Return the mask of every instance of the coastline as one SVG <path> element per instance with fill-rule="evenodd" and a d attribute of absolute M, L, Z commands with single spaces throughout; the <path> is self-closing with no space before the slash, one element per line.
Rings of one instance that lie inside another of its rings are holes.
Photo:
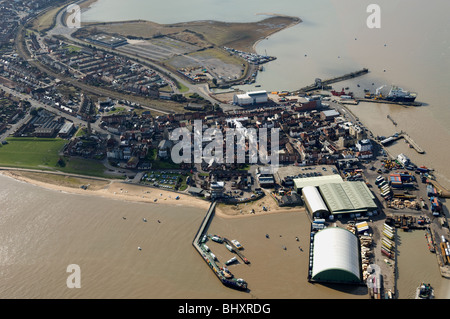
<path fill-rule="evenodd" d="M 212 20 L 197 20 L 167 24 L 162 24 L 147 20 L 128 20 L 101 22 L 99 21 L 90 21 L 83 24 L 84 29 L 96 28 L 97 31 L 101 31 L 107 33 L 117 34 L 127 38 L 132 37 L 143 39 L 150 39 L 157 35 L 165 35 L 172 36 L 187 30 L 201 37 L 199 38 L 207 44 L 203 44 L 205 47 L 212 46 L 218 47 L 227 46 L 247 52 L 256 53 L 255 47 L 258 43 L 274 34 L 303 22 L 301 18 L 292 16 L 277 14 L 256 14 L 259 15 L 267 15 L 267 17 L 257 22 L 228 22 Z M 86 0 L 95 2 L 99 0 Z M 287 22 L 283 20 L 291 20 Z"/>
<path fill-rule="evenodd" d="M 185 193 L 174 192 L 146 186 L 128 183 L 122 181 L 108 180 L 101 181 L 87 177 L 70 177 L 66 175 L 58 175 L 59 179 L 51 178 L 44 172 L 41 173 L 20 171 L 12 168 L 8 170 L 1 170 L 0 175 L 22 182 L 46 189 L 63 193 L 101 197 L 116 200 L 135 202 L 148 203 L 152 205 L 166 205 L 198 208 L 206 212 L 212 203 Z M 268 195 L 259 200 L 253 202 L 234 205 L 221 204 L 217 205 L 216 212 L 217 216 L 224 218 L 241 218 L 278 213 L 287 213 L 302 210 L 300 209 L 278 207 L 274 200 Z M 82 185 L 89 185 L 86 190 L 81 188 Z M 267 211 L 263 211 L 262 206 L 267 207 Z"/>
<path fill-rule="evenodd" d="M 82 2 L 79 5 L 82 10 L 86 10 L 90 9 L 91 6 L 95 4 L 95 3 L 99 1 L 97 0 L 86 0 Z"/>
<path fill-rule="evenodd" d="M 256 48 L 259 43 L 265 39 L 266 39 L 274 34 L 292 27 L 303 22 L 302 18 L 290 16 L 273 13 L 258 13 L 255 15 L 264 15 L 272 17 L 285 17 L 299 19 L 296 21 L 294 21 L 290 24 L 284 27 L 283 29 L 274 31 L 275 32 L 270 33 L 254 42 L 252 46 L 252 51 L 253 53 L 257 53 L 257 52 Z"/>

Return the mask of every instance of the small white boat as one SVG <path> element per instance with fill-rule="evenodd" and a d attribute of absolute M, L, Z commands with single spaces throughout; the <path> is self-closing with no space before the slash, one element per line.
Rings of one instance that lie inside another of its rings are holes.
<path fill-rule="evenodd" d="M 146 222 L 147 222 L 146 218 L 143 218 L 143 221 Z"/>
<path fill-rule="evenodd" d="M 138 250 L 142 250 L 142 248 L 140 247 L 138 247 Z"/>
<path fill-rule="evenodd" d="M 211 237 L 212 240 L 216 242 L 221 243 L 223 242 L 223 240 L 220 236 L 214 235 L 215 236 Z"/>
<path fill-rule="evenodd" d="M 225 264 L 228 265 L 233 263 L 237 261 L 237 258 L 236 257 L 232 257 L 232 258 L 228 260 Z"/>
<path fill-rule="evenodd" d="M 233 248 L 229 245 L 227 244 L 225 245 L 227 249 L 231 252 L 233 252 Z"/>

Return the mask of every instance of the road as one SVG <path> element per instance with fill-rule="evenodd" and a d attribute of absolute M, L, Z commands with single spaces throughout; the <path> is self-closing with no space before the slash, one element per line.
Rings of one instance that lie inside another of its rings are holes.
<path fill-rule="evenodd" d="M 220 102 L 211 97 L 208 85 L 206 84 L 193 84 L 179 76 L 179 75 L 169 70 L 164 68 L 159 64 L 155 63 L 150 60 L 140 58 L 132 54 L 128 54 L 124 52 L 117 52 L 116 50 L 112 50 L 102 46 L 98 46 L 92 43 L 87 43 L 71 36 L 77 29 L 66 27 L 63 22 L 63 17 L 65 10 L 62 10 L 57 14 L 55 27 L 51 30 L 47 32 L 47 35 L 52 36 L 64 36 L 69 42 L 83 46 L 89 45 L 95 47 L 97 47 L 102 50 L 110 52 L 116 55 L 120 55 L 125 56 L 157 70 L 164 69 L 163 74 L 167 75 L 171 78 L 174 79 L 188 88 L 188 92 L 183 92 L 183 94 L 190 93 L 196 93 L 212 103 L 213 105 L 218 103 L 221 107 L 225 107 L 229 106 Z M 173 82 L 170 84 L 174 92 L 180 94 L 180 91 Z M 84 1 L 78 1 L 77 4 L 78 4 Z"/>
<path fill-rule="evenodd" d="M 61 116 L 74 123 L 75 127 L 85 126 L 87 125 L 86 121 L 80 119 L 75 116 L 62 112 L 57 109 L 33 99 L 29 95 L 20 93 L 1 84 L 0 85 L 0 89 L 4 90 L 5 92 L 23 100 L 29 101 L 32 107 L 36 108 L 42 108 Z M 26 119 L 26 115 L 24 118 L 19 121 L 15 124 L 9 129 L 0 136 L 0 141 L 2 141 L 12 133 L 23 124 Z M 91 128 L 102 134 L 111 134 L 107 131 L 99 126 L 100 118 L 95 123 L 91 123 Z"/>

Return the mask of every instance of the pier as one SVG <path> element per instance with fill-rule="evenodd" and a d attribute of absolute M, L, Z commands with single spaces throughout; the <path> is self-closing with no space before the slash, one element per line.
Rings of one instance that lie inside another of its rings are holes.
<path fill-rule="evenodd" d="M 294 93 L 296 94 L 303 93 L 316 90 L 318 89 L 322 89 L 330 85 L 330 84 L 354 78 L 368 73 L 368 69 L 367 68 L 363 68 L 362 70 L 357 71 L 346 74 L 345 75 L 332 78 L 326 80 L 316 79 L 315 83 L 305 87 L 301 88 L 295 92 Z"/>
<path fill-rule="evenodd" d="M 247 289 L 247 283 L 243 279 L 239 278 L 238 279 L 227 277 L 226 275 L 216 262 L 215 256 L 208 250 L 204 248 L 202 244 L 206 241 L 207 235 L 206 237 L 205 231 L 208 227 L 211 220 L 214 215 L 215 211 L 216 202 L 213 202 L 210 206 L 202 222 L 200 227 L 195 236 L 192 244 L 197 251 L 210 268 L 221 282 L 226 286 L 236 289 L 246 291 Z M 243 259 L 245 263 L 249 263 L 247 259 L 241 254 L 237 255 Z M 233 251 L 237 253 L 234 249 Z"/>
<path fill-rule="evenodd" d="M 420 154 L 424 154 L 426 152 L 405 132 L 401 131 L 400 134 L 397 134 L 390 137 L 380 142 L 382 146 L 384 146 L 392 142 L 402 138 L 409 143 L 409 145 L 413 148 Z M 398 125 L 397 124 L 389 115 L 387 117 L 392 121 L 394 125 Z"/>
<path fill-rule="evenodd" d="M 404 102 L 390 101 L 377 99 L 361 98 L 355 98 L 356 101 L 361 102 L 379 103 L 386 104 L 392 104 L 406 106 L 420 106 L 423 104 L 419 102 Z"/>
<path fill-rule="evenodd" d="M 406 133 L 402 133 L 400 136 L 404 138 L 419 154 L 421 154 L 425 153 L 423 149 L 407 134 Z"/>

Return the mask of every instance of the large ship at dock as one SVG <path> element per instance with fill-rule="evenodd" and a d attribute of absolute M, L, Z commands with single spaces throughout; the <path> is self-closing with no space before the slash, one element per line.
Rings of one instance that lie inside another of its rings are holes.
<path fill-rule="evenodd" d="M 396 102 L 414 102 L 417 96 L 417 94 L 416 93 L 407 91 L 397 86 L 392 86 L 389 93 L 385 98 L 386 100 Z"/>
<path fill-rule="evenodd" d="M 365 94 L 365 98 L 368 99 L 378 100 L 383 101 L 403 103 L 413 103 L 417 97 L 417 93 L 408 91 L 404 89 L 394 85 L 391 87 L 388 93 L 382 91 L 387 85 L 383 85 L 376 90 L 375 94 L 367 93 Z"/>

